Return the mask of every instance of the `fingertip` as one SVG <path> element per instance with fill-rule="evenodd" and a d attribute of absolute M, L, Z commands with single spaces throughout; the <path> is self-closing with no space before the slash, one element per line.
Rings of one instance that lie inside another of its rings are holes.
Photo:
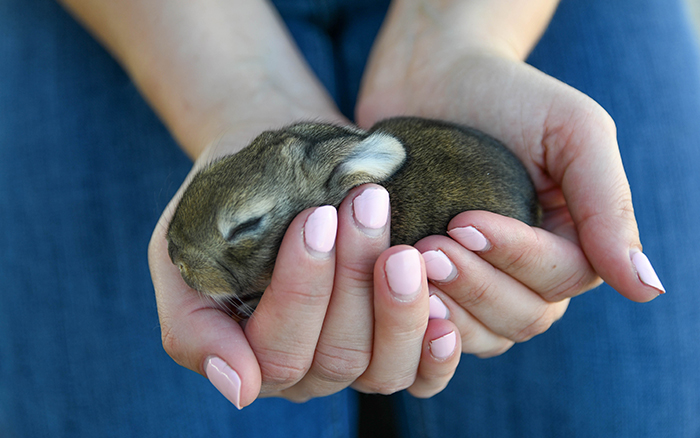
<path fill-rule="evenodd" d="M 616 259 L 610 259 L 606 262 L 596 261 L 594 266 L 604 281 L 621 295 L 632 301 L 639 303 L 647 303 L 666 293 L 666 290 L 647 256 L 637 249 L 633 249 Z"/>
<path fill-rule="evenodd" d="M 428 324 L 425 334 L 424 352 L 427 352 L 431 357 L 439 362 L 443 362 L 447 359 L 451 358 L 456 351 L 461 352 L 461 335 L 455 323 L 448 319 L 431 319 Z"/>
<path fill-rule="evenodd" d="M 227 364 L 224 360 L 217 356 L 210 356 L 205 359 L 204 372 L 206 376 L 215 388 L 231 402 L 238 410 L 242 409 L 241 400 L 241 390 L 242 382 L 238 373 Z"/>
<path fill-rule="evenodd" d="M 631 210 L 625 210 L 624 214 L 615 216 L 611 218 L 606 215 L 596 215 L 578 226 L 581 245 L 588 259 L 595 270 L 606 283 L 620 294 L 632 301 L 642 303 L 651 301 L 664 293 L 665 289 L 660 281 L 647 256 L 642 253 L 636 220 Z"/>
<path fill-rule="evenodd" d="M 390 208 L 389 199 L 389 194 L 386 189 L 378 185 L 369 185 L 362 188 L 360 194 L 355 197 L 352 202 L 354 218 L 359 228 L 368 235 L 376 235 L 381 233 L 387 225 L 389 221 L 389 212 Z"/>
<path fill-rule="evenodd" d="M 442 319 L 444 320 L 449 319 L 450 315 L 448 307 L 444 303 L 437 294 L 431 294 L 429 298 L 429 320 L 436 319 Z"/>
<path fill-rule="evenodd" d="M 659 296 L 665 294 L 666 290 L 658 276 L 649 259 L 646 255 L 637 249 L 630 250 L 630 260 L 638 281 L 643 286 L 633 293 L 629 294 L 628 298 L 634 301 L 641 302 L 648 302 L 653 300 Z"/>
<path fill-rule="evenodd" d="M 482 252 L 490 249 L 491 245 L 483 233 L 473 226 L 469 225 L 465 227 L 456 227 L 448 230 L 448 235 L 458 242 L 467 249 L 474 252 Z"/>
<path fill-rule="evenodd" d="M 428 350 L 433 358 L 438 361 L 444 361 L 450 358 L 454 354 L 457 344 L 457 338 L 456 333 L 454 330 L 428 342 Z"/>
<path fill-rule="evenodd" d="M 413 301 L 419 294 L 423 288 L 424 279 L 423 270 L 420 253 L 414 248 L 409 247 L 388 256 L 384 263 L 385 276 L 390 290 L 395 298 L 400 301 Z"/>
<path fill-rule="evenodd" d="M 315 208 L 307 217 L 304 226 L 304 241 L 309 252 L 316 257 L 323 257 L 330 253 L 334 247 L 335 243 L 338 225 L 337 213 L 335 208 L 330 205 L 326 205 Z"/>
<path fill-rule="evenodd" d="M 216 389 L 239 410 L 253 403 L 257 398 L 261 389 L 261 375 L 259 367 L 254 358 L 247 357 L 248 361 L 242 361 L 241 356 L 247 356 L 239 351 L 226 350 L 206 355 L 202 367 L 203 374 Z"/>
<path fill-rule="evenodd" d="M 251 403 L 256 399 L 261 387 L 261 372 L 256 358 L 239 324 L 221 310 L 204 306 L 194 309 L 188 309 L 163 322 L 163 346 L 166 352 L 179 364 L 208 378 L 217 389 L 239 409 Z"/>
<path fill-rule="evenodd" d="M 665 294 L 666 291 L 647 256 L 639 251 L 631 251 L 630 254 L 631 260 L 641 282 L 656 289 L 661 294 Z"/>
<path fill-rule="evenodd" d="M 414 396 L 420 398 L 428 398 L 442 391 L 449 383 L 459 363 L 461 355 L 461 337 L 455 324 L 448 320 L 435 319 L 429 321 L 425 334 L 422 355 L 415 381 L 407 390 Z"/>
<path fill-rule="evenodd" d="M 457 276 L 458 272 L 456 268 L 447 255 L 441 250 L 437 249 L 423 252 L 422 254 L 426 268 L 426 271 L 428 279 L 439 282 L 448 282 L 452 280 Z"/>

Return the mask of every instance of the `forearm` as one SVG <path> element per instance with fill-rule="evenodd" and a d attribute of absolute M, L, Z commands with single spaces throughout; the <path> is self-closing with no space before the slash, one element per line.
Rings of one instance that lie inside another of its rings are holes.
<path fill-rule="evenodd" d="M 175 137 L 190 156 L 196 158 L 205 147 L 233 125 L 246 124 L 259 124 L 263 121 L 284 123 L 301 118 L 318 118 L 324 114 L 334 113 L 332 103 L 296 50 L 274 11 L 267 2 L 258 0 L 202 0 L 195 2 L 183 0 L 62 0 L 63 4 L 88 28 L 119 61 Z"/>

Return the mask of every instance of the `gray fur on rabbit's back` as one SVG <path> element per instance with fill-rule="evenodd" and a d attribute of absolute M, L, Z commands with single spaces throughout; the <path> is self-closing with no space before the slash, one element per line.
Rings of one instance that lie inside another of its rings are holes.
<path fill-rule="evenodd" d="M 231 300 L 249 315 L 269 282 L 276 255 L 286 228 L 294 217 L 306 208 L 328 204 L 338 206 L 350 189 L 360 184 L 372 182 L 386 187 L 390 195 L 391 211 L 391 244 L 412 244 L 430 234 L 445 234 L 448 223 L 455 215 L 468 210 L 485 210 L 515 218 L 531 225 L 539 225 L 541 213 L 532 181 L 519 160 L 501 143 L 478 131 L 447 122 L 414 118 L 395 118 L 379 122 L 367 132 L 354 128 L 315 123 L 302 123 L 261 134 L 244 150 L 213 163 L 195 176 L 185 192 L 176 210 L 168 230 L 169 253 L 187 283 L 204 294 L 218 299 Z"/>

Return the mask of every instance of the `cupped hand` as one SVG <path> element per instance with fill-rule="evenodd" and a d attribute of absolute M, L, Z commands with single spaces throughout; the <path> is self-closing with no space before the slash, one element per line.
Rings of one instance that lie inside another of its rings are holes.
<path fill-rule="evenodd" d="M 597 278 L 587 266 L 587 261 L 575 244 L 543 229 L 533 228 L 517 220 L 482 211 L 473 211 L 460 214 L 451 221 L 448 227 L 448 236 L 428 236 L 415 245 L 423 254 L 434 294 L 442 300 L 449 310 L 450 318 L 457 326 L 464 342 L 463 351 L 483 358 L 502 354 L 517 342 L 523 342 L 545 331 L 566 312 L 570 297 L 595 284 Z"/>
<path fill-rule="evenodd" d="M 275 396 L 300 401 L 335 393 L 351 385 L 361 391 L 389 394 L 407 388 L 417 396 L 428 397 L 438 392 L 447 385 L 459 361 L 461 342 L 458 330 L 451 321 L 429 321 L 428 284 L 420 252 L 410 247 L 389 247 L 390 231 L 388 193 L 380 186 L 368 185 L 353 189 L 337 210 L 331 206 L 316 207 L 300 213 L 288 228 L 278 255 L 272 280 L 252 317 L 242 326 L 232 319 L 226 311 L 187 286 L 168 257 L 166 236 L 167 226 L 180 194 L 169 205 L 154 232 L 149 250 L 149 258 L 159 311 L 164 348 L 177 363 L 204 375 L 237 407 L 242 408 L 260 397 Z"/>
<path fill-rule="evenodd" d="M 261 364 L 263 376 L 263 395 L 279 396 L 298 401 L 334 393 L 350 386 L 362 392 L 388 394 L 407 388 L 417 396 L 427 397 L 435 394 L 447 385 L 459 361 L 460 335 L 451 321 L 428 322 L 429 306 L 427 280 L 421 256 L 417 250 L 404 246 L 389 248 L 389 200 L 387 190 L 375 185 L 364 185 L 350 191 L 337 213 L 337 237 L 334 241 L 335 210 L 329 205 L 301 213 L 291 225 L 281 247 L 271 286 L 266 291 L 254 315 L 246 325 L 246 334 Z"/>
<path fill-rule="evenodd" d="M 534 182 L 545 214 L 542 228 L 532 228 L 514 220 L 484 212 L 467 212 L 456 217 L 449 226 L 449 237 L 430 236 L 415 245 L 426 257 L 435 294 L 445 302 L 461 333 L 464 351 L 489 357 L 548 329 L 565 312 L 569 299 L 605 281 L 627 298 L 640 302 L 650 301 L 665 291 L 647 258 L 643 255 L 629 188 L 617 146 L 615 126 L 610 116 L 589 97 L 522 62 L 539 34 L 523 32 L 531 40 L 516 42 L 504 27 L 481 25 L 491 18 L 467 13 L 465 9 L 480 2 L 447 2 L 429 5 L 418 2 L 394 2 L 373 50 L 363 81 L 356 114 L 359 125 L 365 128 L 386 117 L 408 115 L 449 120 L 479 129 L 504 142 L 524 163 Z M 508 15 L 506 3 L 494 8 L 496 20 Z"/>
<path fill-rule="evenodd" d="M 534 181 L 545 215 L 541 230 L 528 230 L 508 221 L 498 221 L 501 236 L 509 240 L 529 239 L 538 243 L 532 249 L 511 248 L 498 237 L 490 236 L 493 249 L 481 253 L 482 259 L 514 280 L 534 288 L 545 300 L 562 300 L 586 291 L 599 283 L 598 275 L 624 296 L 635 301 L 649 301 L 664 291 L 643 253 L 632 205 L 630 191 L 617 146 L 615 126 L 610 116 L 589 97 L 524 63 L 521 59 L 526 54 L 512 49 L 514 44 L 482 32 L 470 33 L 458 10 L 417 19 L 405 5 L 413 2 L 396 2 L 375 46 L 364 78 L 357 114 L 359 125 L 368 126 L 380 119 L 395 115 L 413 115 L 450 120 L 477 128 L 504 142 L 523 162 Z M 523 276 L 547 269 L 550 280 L 543 288 Z M 511 269 L 512 260 L 532 260 L 531 268 Z M 567 263 L 551 263 L 553 254 L 566 257 Z M 573 272 L 579 280 L 576 287 L 570 287 Z M 457 7 L 466 3 L 444 2 Z"/>

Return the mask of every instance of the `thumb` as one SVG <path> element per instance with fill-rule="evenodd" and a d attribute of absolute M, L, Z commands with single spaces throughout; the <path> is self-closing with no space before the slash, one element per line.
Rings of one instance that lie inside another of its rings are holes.
<path fill-rule="evenodd" d="M 213 303 L 204 299 L 195 291 L 187 286 L 182 279 L 176 266 L 171 263 L 168 255 L 165 234 L 166 227 L 162 218 L 154 231 L 149 247 L 149 262 L 153 283 L 155 288 L 164 349 L 180 365 L 206 376 L 221 393 L 239 409 L 253 402 L 258 395 L 261 387 L 261 372 L 255 355 L 246 338 L 241 326 Z"/>
<path fill-rule="evenodd" d="M 620 155 L 616 137 L 616 128 L 612 119 L 604 110 L 589 98 L 579 95 L 574 105 L 564 99 L 555 102 L 549 113 L 543 139 L 548 169 L 555 180 L 559 181 L 569 210 L 576 226 L 582 249 L 598 274 L 612 287 L 625 297 L 638 302 L 650 301 L 665 291 L 650 262 L 643 253 L 632 203 L 632 196 Z"/>

